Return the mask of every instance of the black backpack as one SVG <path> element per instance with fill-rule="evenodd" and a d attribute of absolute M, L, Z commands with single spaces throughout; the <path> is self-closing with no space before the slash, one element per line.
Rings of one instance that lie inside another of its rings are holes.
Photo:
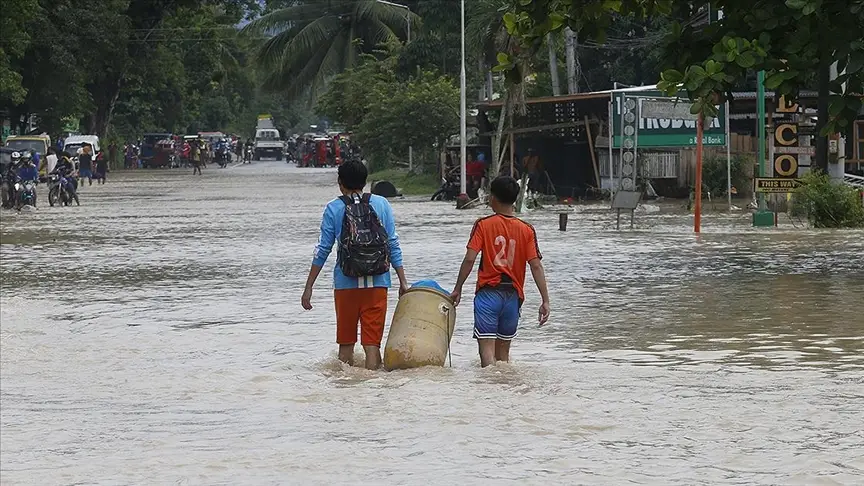
<path fill-rule="evenodd" d="M 362 198 L 343 196 L 339 197 L 346 205 L 340 238 L 337 261 L 344 275 L 351 277 L 360 277 L 380 275 L 388 272 L 390 267 L 390 256 L 387 232 L 381 223 L 370 203 L 370 194 L 363 194 Z"/>

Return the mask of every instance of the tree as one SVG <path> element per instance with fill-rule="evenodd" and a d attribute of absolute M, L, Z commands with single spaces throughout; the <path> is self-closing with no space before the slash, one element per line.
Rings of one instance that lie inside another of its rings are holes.
<path fill-rule="evenodd" d="M 766 72 L 766 87 L 793 98 L 817 74 L 819 79 L 819 124 L 823 136 L 817 140 L 817 166 L 827 167 L 827 134 L 848 127 L 861 108 L 861 94 L 864 90 L 864 41 L 860 38 L 864 27 L 864 0 L 716 0 L 709 3 L 713 11 L 722 10 L 723 16 L 720 21 L 707 24 L 698 20 L 706 15 L 708 2 L 674 2 L 670 0 L 592 0 L 565 2 L 554 0 L 523 0 L 504 16 L 508 31 L 519 39 L 525 55 L 535 52 L 546 34 L 569 26 L 583 38 L 602 42 L 615 15 L 631 16 L 637 19 L 651 19 L 671 16 L 678 20 L 664 46 L 665 62 L 670 69 L 663 72 L 659 86 L 672 96 L 682 90 L 694 103 L 693 112 L 714 115 L 717 99 L 727 97 L 749 72 L 762 70 Z M 504 56 L 500 63 L 502 70 L 518 70 L 511 57 Z M 831 65 L 837 62 L 840 75 L 832 82 L 829 74 Z"/>
<path fill-rule="evenodd" d="M 389 165 L 392 159 L 405 157 L 410 146 L 414 147 L 420 163 L 437 161 L 435 147 L 440 147 L 449 136 L 458 131 L 459 115 L 459 90 L 451 78 L 427 71 L 403 81 L 397 75 L 399 51 L 398 50 L 381 60 L 369 55 L 363 57 L 362 64 L 335 77 L 319 100 L 318 112 L 336 122 L 345 124 L 352 132 L 373 164 L 379 167 Z"/>
<path fill-rule="evenodd" d="M 407 154 L 409 147 L 414 146 L 426 162 L 436 162 L 434 146 L 441 147 L 447 137 L 458 131 L 459 121 L 459 90 L 451 79 L 426 72 L 405 83 L 379 83 L 369 98 L 369 111 L 358 128 L 357 133 L 359 142 L 372 157 L 381 160 L 394 154 Z"/>
<path fill-rule="evenodd" d="M 337 74 L 356 65 L 362 53 L 372 53 L 380 44 L 407 37 L 406 15 L 410 22 L 417 24 L 418 19 L 416 15 L 394 6 L 380 3 L 375 0 L 299 0 L 287 7 L 273 11 L 247 24 L 242 31 L 249 35 L 272 35 L 260 48 L 257 54 L 257 60 L 265 74 L 263 83 L 266 88 L 281 91 L 288 96 L 294 98 L 310 90 L 313 96 L 322 92 L 328 80 Z"/>
<path fill-rule="evenodd" d="M 360 127 L 371 108 L 374 94 L 381 91 L 381 86 L 391 86 L 397 84 L 395 69 L 397 57 L 389 57 L 381 61 L 370 55 L 363 55 L 359 66 L 349 69 L 333 78 L 326 92 L 318 99 L 317 110 L 321 115 L 345 125 L 347 130 L 352 131 L 356 130 Z"/>
<path fill-rule="evenodd" d="M 706 27 L 677 25 L 669 39 L 667 63 L 673 68 L 663 72 L 659 86 L 671 95 L 683 90 L 695 102 L 694 111 L 714 115 L 716 97 L 726 95 L 752 71 L 766 71 L 765 87 L 792 98 L 816 76 L 819 94 L 817 127 L 821 130 L 822 137 L 817 138 L 816 166 L 827 171 L 828 155 L 827 134 L 847 130 L 861 109 L 864 90 L 864 0 L 787 0 L 783 3 L 765 0 L 754 1 L 728 0 L 714 2 L 723 12 L 723 19 Z M 840 74 L 833 82 L 829 71 L 835 62 Z"/>
<path fill-rule="evenodd" d="M 13 2 L 3 2 L 3 13 L 0 17 L 0 62 L 0 103 L 21 104 L 27 91 L 22 84 L 23 76 L 12 67 L 22 58 L 30 42 L 30 36 L 25 27 L 38 14 L 38 4 L 36 0 L 20 0 Z"/>

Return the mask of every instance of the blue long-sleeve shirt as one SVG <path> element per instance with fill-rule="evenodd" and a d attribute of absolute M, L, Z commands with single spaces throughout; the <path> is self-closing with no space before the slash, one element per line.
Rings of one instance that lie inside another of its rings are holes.
<path fill-rule="evenodd" d="M 319 240 L 314 252 L 313 265 L 322 267 L 326 262 L 335 242 L 339 240 L 346 207 L 344 202 L 337 198 L 330 202 L 325 208 L 322 220 Z M 380 221 L 388 235 L 390 261 L 393 268 L 399 268 L 403 266 L 401 248 L 391 205 L 387 199 L 376 195 L 371 195 L 370 203 Z M 391 284 L 391 277 L 390 272 L 375 276 L 359 277 L 346 277 L 337 264 L 334 271 L 334 289 L 372 288 L 377 287 L 389 288 Z"/>

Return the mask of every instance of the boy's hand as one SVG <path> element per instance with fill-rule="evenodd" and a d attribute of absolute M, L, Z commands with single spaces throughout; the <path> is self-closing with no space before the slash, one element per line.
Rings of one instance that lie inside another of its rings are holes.
<path fill-rule="evenodd" d="M 454 290 L 450 295 L 451 299 L 453 300 L 454 306 L 458 306 L 461 300 L 461 289 L 454 289 Z"/>
<path fill-rule="evenodd" d="M 538 317 L 539 325 L 542 327 L 548 320 L 550 312 L 550 306 L 548 302 L 543 302 L 539 309 L 539 319 Z"/>
<path fill-rule="evenodd" d="M 406 292 L 407 292 L 408 288 L 407 284 L 403 282 L 400 282 L 398 293 L 399 297 L 403 296 Z"/>
<path fill-rule="evenodd" d="M 311 310 L 312 308 L 311 300 L 312 294 L 312 288 L 306 288 L 303 293 L 301 299 L 301 303 L 302 307 L 306 310 Z"/>

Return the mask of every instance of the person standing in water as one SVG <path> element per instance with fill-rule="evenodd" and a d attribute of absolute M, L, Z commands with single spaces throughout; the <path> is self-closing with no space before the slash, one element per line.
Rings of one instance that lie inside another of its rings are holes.
<path fill-rule="evenodd" d="M 91 147 L 88 143 L 83 146 L 82 152 L 79 156 L 78 164 L 79 166 L 78 171 L 83 185 L 83 180 L 85 177 L 88 181 L 88 185 L 92 186 L 93 170 L 93 162 L 92 158 Z"/>
<path fill-rule="evenodd" d="M 202 175 L 202 169 L 201 171 L 202 161 L 202 153 L 201 146 L 197 143 L 191 143 L 190 146 L 190 153 L 191 161 L 193 168 L 193 176 L 197 173 L 198 175 Z"/>
<path fill-rule="evenodd" d="M 359 320 L 362 345 L 366 354 L 365 365 L 366 369 L 378 369 L 381 365 L 380 345 L 383 338 L 387 309 L 388 290 L 391 285 L 390 265 L 394 268 L 400 281 L 399 296 L 407 290 L 407 282 L 403 268 L 402 255 L 392 209 L 386 198 L 363 193 L 368 174 L 365 166 L 359 161 L 347 161 L 338 167 L 338 184 L 342 196 L 330 202 L 324 210 L 319 239 L 301 300 L 304 309 L 312 310 L 311 298 L 314 285 L 336 241 L 340 242 L 334 274 L 334 293 L 336 313 L 336 340 L 339 347 L 338 358 L 343 362 L 353 366 L 354 348 L 357 341 Z"/>
<path fill-rule="evenodd" d="M 473 268 L 477 257 L 481 255 L 474 305 L 474 336 L 477 340 L 482 368 L 500 361 L 508 362 L 511 341 L 516 336 L 521 307 L 524 300 L 524 287 L 526 266 L 530 266 L 533 278 L 541 295 L 542 301 L 539 310 L 538 320 L 540 327 L 547 322 L 550 311 L 548 290 L 535 230 L 532 226 L 514 216 L 514 207 L 520 188 L 516 180 L 508 176 L 501 176 L 493 180 L 490 189 L 491 195 L 490 204 L 495 214 L 480 219 L 474 224 L 454 290 L 450 296 L 457 306 L 461 300 L 462 288 Z"/>
<path fill-rule="evenodd" d="M 96 158 L 95 167 L 96 165 L 95 175 L 96 180 L 97 178 L 97 184 L 105 184 L 107 175 L 108 167 L 107 160 L 104 153 L 100 153 Z"/>

